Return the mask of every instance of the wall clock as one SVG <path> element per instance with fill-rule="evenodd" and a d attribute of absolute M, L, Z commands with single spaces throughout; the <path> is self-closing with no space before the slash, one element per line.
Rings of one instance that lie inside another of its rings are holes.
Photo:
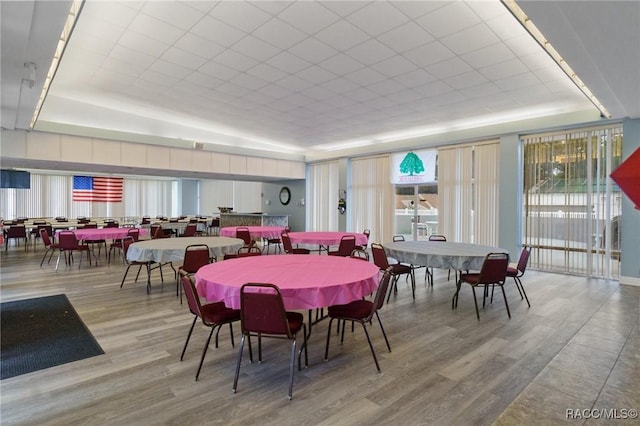
<path fill-rule="evenodd" d="M 286 205 L 289 204 L 291 198 L 291 194 L 289 188 L 287 187 L 282 187 L 279 194 L 279 199 L 282 205 Z"/>

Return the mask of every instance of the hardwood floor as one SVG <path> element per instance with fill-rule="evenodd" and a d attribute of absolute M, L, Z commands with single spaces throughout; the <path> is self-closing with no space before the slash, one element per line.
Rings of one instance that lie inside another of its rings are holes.
<path fill-rule="evenodd" d="M 436 271 L 434 288 L 423 285 L 423 272 L 419 272 L 415 302 L 408 285 L 401 280 L 398 292 L 380 312 L 393 351 L 388 353 L 376 322 L 370 329 L 382 370 L 378 375 L 362 328 L 346 331 L 344 344 L 332 337 L 328 363 L 323 360 L 328 321 L 314 326 L 309 349 L 309 368 L 296 372 L 292 401 L 287 400 L 289 344 L 268 339 L 263 342 L 263 364 L 249 364 L 245 353 L 236 395 L 231 392 L 238 346 L 232 348 L 227 327 L 220 332 L 220 348 L 211 345 L 198 382 L 194 378 L 208 329 L 197 326 L 183 362 L 179 358 L 192 318 L 186 305 L 181 305 L 175 295 L 175 282 L 168 272 L 162 288 L 158 271 L 153 272 L 151 294 L 147 295 L 144 276 L 134 285 L 131 273 L 123 289 L 119 288 L 125 267 L 119 262 L 106 265 L 103 253 L 98 267 L 61 265 L 57 273 L 53 263 L 38 267 L 44 251 L 41 245 L 27 252 L 13 247 L 1 255 L 0 300 L 5 301 L 65 293 L 104 350 L 103 355 L 0 381 L 1 424 L 56 425 L 256 424 L 265 425 L 442 425 L 491 424 L 506 425 L 571 423 L 588 425 L 591 421 L 567 419 L 567 409 L 640 409 L 640 289 L 613 282 L 527 270 L 523 280 L 532 305 L 529 309 L 511 281 L 506 287 L 512 318 L 508 319 L 501 293 L 480 312 L 481 320 L 477 322 L 470 288 L 462 287 L 458 309 L 451 310 L 454 281 L 447 282 L 447 271 Z M 239 323 L 233 330 L 239 343 Z"/>

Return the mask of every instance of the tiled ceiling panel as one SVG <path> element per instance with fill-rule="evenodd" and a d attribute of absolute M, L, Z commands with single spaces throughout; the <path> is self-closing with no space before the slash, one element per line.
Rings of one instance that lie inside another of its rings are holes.
<path fill-rule="evenodd" d="M 88 126 L 76 112 L 88 104 L 104 112 L 91 120 L 92 126 L 108 130 L 136 129 L 136 117 L 145 117 L 145 127 L 133 132 L 169 138 L 172 122 L 180 125 L 183 139 L 231 145 L 241 140 L 257 149 L 279 149 L 304 153 L 343 143 L 380 139 L 381 135 L 407 132 L 415 128 L 446 127 L 447 122 L 459 123 L 492 114 L 496 119 L 518 107 L 526 116 L 526 111 L 553 110 L 561 93 L 562 112 L 590 110 L 594 108 L 498 1 L 483 2 L 305 1 L 298 2 L 198 1 L 171 1 L 111 2 L 87 1 L 84 7 L 49 93 L 50 105 L 66 105 L 64 110 L 52 111 L 46 101 L 39 119 L 74 126 Z M 157 120 L 157 129 L 147 124 Z"/>

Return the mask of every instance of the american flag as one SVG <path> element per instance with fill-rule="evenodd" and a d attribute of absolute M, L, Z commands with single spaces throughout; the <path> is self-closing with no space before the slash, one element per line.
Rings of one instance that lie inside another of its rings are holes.
<path fill-rule="evenodd" d="M 123 191 L 123 178 L 112 177 L 73 176 L 73 201 L 115 202 L 121 202 Z"/>

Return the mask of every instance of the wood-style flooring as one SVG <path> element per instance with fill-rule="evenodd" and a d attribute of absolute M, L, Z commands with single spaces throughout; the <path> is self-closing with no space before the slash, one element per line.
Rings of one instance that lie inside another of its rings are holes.
<path fill-rule="evenodd" d="M 477 322 L 470 288 L 463 286 L 457 311 L 450 308 L 455 285 L 447 280 L 447 271 L 436 271 L 434 288 L 424 285 L 424 269 L 418 269 L 416 299 L 402 278 L 398 292 L 380 312 L 393 351 L 388 352 L 376 321 L 370 329 L 382 370 L 377 372 L 362 328 L 347 329 L 343 345 L 337 336 L 332 337 L 328 363 L 323 360 L 328 320 L 314 326 L 309 345 L 309 367 L 295 373 L 293 400 L 287 400 L 289 343 L 271 339 L 263 341 L 263 362 L 250 364 L 245 348 L 237 394 L 231 392 L 240 333 L 239 323 L 234 328 L 237 346 L 232 348 L 227 327 L 221 331 L 219 349 L 211 344 L 198 382 L 194 378 L 208 329 L 198 324 L 183 362 L 179 358 L 192 318 L 186 305 L 179 304 L 169 267 L 162 287 L 158 271 L 153 272 L 151 294 L 147 295 L 144 276 L 135 284 L 131 274 L 122 290 L 120 284 L 125 268 L 120 260 L 107 265 L 103 253 L 98 267 L 74 264 L 54 271 L 55 259 L 39 268 L 44 249 L 39 245 L 25 253 L 21 247 L 1 252 L 0 301 L 5 301 L 65 293 L 106 354 L 0 381 L 0 421 L 2 425 L 241 425 L 501 425 L 584 424 L 612 422 L 568 418 L 566 410 L 617 409 L 640 409 L 640 288 L 620 285 L 616 282 L 528 270 L 523 279 L 532 307 L 521 299 L 512 280 L 506 287 L 512 318 L 508 319 L 501 293 L 481 311 Z"/>

